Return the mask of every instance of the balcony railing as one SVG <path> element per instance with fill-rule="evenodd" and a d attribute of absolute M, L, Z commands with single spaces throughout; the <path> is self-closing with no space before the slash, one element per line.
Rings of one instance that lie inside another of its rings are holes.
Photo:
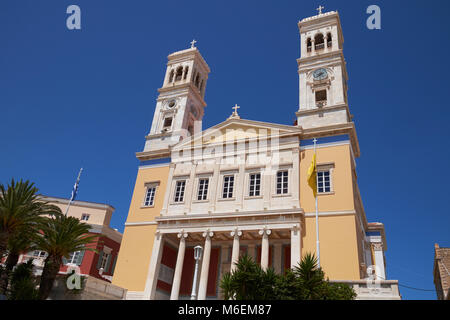
<path fill-rule="evenodd" d="M 321 44 L 316 44 L 315 46 L 315 50 L 325 49 L 324 48 L 324 43 L 319 43 Z"/>
<path fill-rule="evenodd" d="M 398 286 L 398 280 L 379 280 L 375 281 L 365 280 L 361 280 L 330 280 L 330 282 L 337 283 L 343 283 L 347 284 L 352 287 L 357 295 L 356 300 L 401 300 L 401 297 Z"/>

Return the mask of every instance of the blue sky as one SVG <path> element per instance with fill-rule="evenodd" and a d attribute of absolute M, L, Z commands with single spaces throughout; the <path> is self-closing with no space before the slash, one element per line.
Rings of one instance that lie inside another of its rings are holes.
<path fill-rule="evenodd" d="M 389 246 L 386 253 L 388 279 L 399 279 L 401 285 L 434 290 L 432 273 L 435 242 L 450 248 L 450 199 L 448 192 L 450 153 L 448 146 L 450 113 L 448 100 L 450 32 L 447 21 L 450 1 L 169 1 L 5 0 L 0 3 L 0 116 L 2 136 L 0 140 L 0 183 L 7 183 L 12 177 L 33 180 L 43 194 L 69 198 L 79 167 L 84 168 L 78 195 L 79 200 L 109 203 L 117 209 L 111 222 L 113 227 L 123 230 L 134 185 L 138 163 L 134 153 L 143 149 L 144 137 L 149 130 L 158 89 L 162 84 L 168 54 L 188 47 L 193 38 L 211 70 L 206 93 L 207 106 L 203 123 L 204 129 L 223 121 L 229 116 L 235 103 L 241 105 L 239 112 L 242 118 L 292 125 L 298 105 L 298 80 L 296 60 L 299 56 L 298 20 L 315 14 L 319 4 L 340 13 L 345 40 L 344 49 L 349 75 L 349 105 L 355 121 L 362 154 L 357 161 L 358 180 L 368 221 L 384 222 Z M 82 30 L 72 32 L 66 28 L 66 8 L 73 3 L 81 7 Z M 381 7 L 381 30 L 367 30 L 365 9 L 373 3 Z M 435 293 L 399 287 L 404 299 L 435 299 Z"/>

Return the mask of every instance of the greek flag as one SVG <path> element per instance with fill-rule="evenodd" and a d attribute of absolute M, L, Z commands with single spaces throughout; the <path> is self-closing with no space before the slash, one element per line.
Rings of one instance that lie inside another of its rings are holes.
<path fill-rule="evenodd" d="M 75 184 L 74 185 L 71 196 L 70 201 L 74 201 L 75 200 L 78 189 L 78 187 L 80 179 L 81 173 L 83 169 L 84 168 L 81 168 L 79 173 Z"/>

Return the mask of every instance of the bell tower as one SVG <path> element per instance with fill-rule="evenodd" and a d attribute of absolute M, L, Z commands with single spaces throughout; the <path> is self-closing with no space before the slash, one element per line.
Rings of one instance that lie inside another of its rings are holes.
<path fill-rule="evenodd" d="M 165 76 L 162 87 L 158 90 L 159 94 L 150 131 L 146 137 L 146 141 L 143 153 L 160 154 L 167 154 L 169 151 L 169 147 L 179 142 L 184 138 L 197 132 L 202 130 L 201 123 L 206 105 L 204 99 L 207 80 L 210 69 L 195 45 L 196 41 L 192 40 L 190 48 L 173 53 L 168 56 L 168 61 Z"/>
<path fill-rule="evenodd" d="M 338 13 L 334 11 L 322 13 L 323 6 L 319 6 L 317 15 L 306 18 L 298 22 L 301 44 L 301 57 L 297 59 L 299 79 L 299 108 L 296 113 L 298 125 L 305 129 L 324 127 L 351 123 L 351 116 L 349 112 L 347 96 L 347 82 L 348 78 L 343 51 L 344 40 Z"/>

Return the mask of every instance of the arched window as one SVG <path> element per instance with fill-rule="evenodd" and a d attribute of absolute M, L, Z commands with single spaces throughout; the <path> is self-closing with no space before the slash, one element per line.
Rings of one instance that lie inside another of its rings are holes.
<path fill-rule="evenodd" d="M 323 34 L 319 33 L 314 37 L 315 43 L 315 50 L 319 50 L 324 48 L 324 38 Z"/>
<path fill-rule="evenodd" d="M 199 88 L 200 76 L 198 73 L 195 79 L 195 84 L 197 88 Z"/>
<path fill-rule="evenodd" d="M 204 81 L 202 79 L 199 87 L 200 92 L 202 92 L 203 88 Z"/>
<path fill-rule="evenodd" d="M 176 71 L 175 81 L 178 81 L 182 79 L 183 67 L 181 66 L 179 66 Z"/>
<path fill-rule="evenodd" d="M 183 79 L 186 80 L 188 72 L 189 72 L 189 66 L 186 66 L 184 70 L 184 75 Z"/>
<path fill-rule="evenodd" d="M 307 48 L 307 52 L 311 52 L 312 48 L 312 43 L 311 38 L 307 38 L 307 43 L 306 41 Z"/>
<path fill-rule="evenodd" d="M 173 80 L 174 76 L 174 72 L 173 68 L 170 72 L 169 78 L 169 82 L 170 84 Z"/>
<path fill-rule="evenodd" d="M 332 46 L 332 37 L 331 33 L 327 33 L 327 48 L 333 47 Z"/>

